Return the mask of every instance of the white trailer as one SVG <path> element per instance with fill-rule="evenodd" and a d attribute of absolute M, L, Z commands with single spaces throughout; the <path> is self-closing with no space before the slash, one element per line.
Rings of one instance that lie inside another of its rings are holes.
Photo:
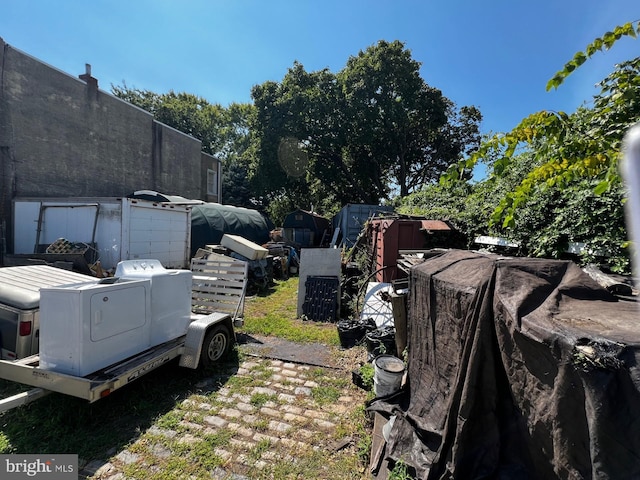
<path fill-rule="evenodd" d="M 92 198 L 79 197 L 74 198 L 17 198 L 13 200 L 14 220 L 14 254 L 24 256 L 44 253 L 47 246 L 62 238 L 74 244 L 83 242 L 92 250 L 104 269 L 111 270 L 122 260 L 137 259 L 157 259 L 167 268 L 190 268 L 191 206 L 127 198 L 98 197 Z"/>
<path fill-rule="evenodd" d="M 0 378 L 36 388 L 0 400 L 0 412 L 29 403 L 51 392 L 66 394 L 94 402 L 174 359 L 179 357 L 179 366 L 195 369 L 200 366 L 209 367 L 227 354 L 235 341 L 234 327 L 241 326 L 248 273 L 248 263 L 222 255 L 210 254 L 208 258 L 192 259 L 191 317 L 181 335 L 151 347 L 142 349 L 129 357 L 120 359 L 86 375 L 69 374 L 51 367 L 37 354 L 13 361 L 0 360 Z M 109 317 L 91 314 L 87 316 L 83 329 L 91 329 L 97 317 L 103 322 Z M 71 335 L 69 342 L 84 341 L 89 349 L 95 339 L 88 335 L 77 341 L 77 336 Z M 153 284 L 159 278 L 148 275 L 151 280 L 151 302 L 154 302 Z M 69 345 L 69 351 L 73 354 L 81 349 L 79 345 Z M 147 268 L 142 261 L 135 268 Z M 139 279 L 144 276 L 132 274 L 131 278 Z M 106 285 L 112 285 L 112 279 L 108 279 Z M 183 322 L 182 318 L 176 318 L 176 322 Z M 166 324 L 167 319 L 163 317 L 161 321 Z M 172 276 L 172 272 L 168 270 L 167 275 Z"/>

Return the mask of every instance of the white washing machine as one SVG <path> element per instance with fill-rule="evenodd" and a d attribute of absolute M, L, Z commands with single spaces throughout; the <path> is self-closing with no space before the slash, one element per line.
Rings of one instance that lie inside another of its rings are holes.
<path fill-rule="evenodd" d="M 154 259 L 138 260 L 127 260 L 119 262 L 116 268 L 115 276 L 123 280 L 142 279 L 148 279 L 151 283 L 151 346 L 169 341 L 185 334 L 191 319 L 191 304 L 192 274 L 191 270 L 165 269 L 159 261 Z"/>
<path fill-rule="evenodd" d="M 104 279 L 107 281 L 62 285 L 64 286 L 42 288 L 40 292 L 40 367 L 75 376 L 85 376 L 150 348 L 151 344 L 151 285 L 149 280 L 139 280 Z"/>

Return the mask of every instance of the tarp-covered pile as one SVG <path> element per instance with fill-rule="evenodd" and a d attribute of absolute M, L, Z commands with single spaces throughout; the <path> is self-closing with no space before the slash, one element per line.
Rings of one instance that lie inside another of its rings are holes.
<path fill-rule="evenodd" d="M 397 415 L 386 448 L 387 459 L 404 461 L 415 468 L 419 479 L 526 479 L 573 478 L 621 479 L 640 478 L 640 316 L 635 302 L 616 299 L 571 262 L 507 257 L 452 250 L 410 269 L 408 328 L 408 387 L 401 399 L 375 402 L 370 409 Z"/>
<path fill-rule="evenodd" d="M 224 234 L 231 234 L 238 235 L 261 246 L 270 240 L 270 232 L 273 228 L 273 224 L 257 210 L 213 203 L 207 203 L 193 206 L 191 217 L 191 250 L 194 254 L 198 249 L 210 244 L 215 245 L 219 244 Z"/>

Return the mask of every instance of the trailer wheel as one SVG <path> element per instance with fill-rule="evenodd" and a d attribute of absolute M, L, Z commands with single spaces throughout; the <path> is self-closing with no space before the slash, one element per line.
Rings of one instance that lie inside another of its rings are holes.
<path fill-rule="evenodd" d="M 219 360 L 227 355 L 231 349 L 232 341 L 230 333 L 227 327 L 223 325 L 215 325 L 206 333 L 203 343 L 200 361 L 202 366 L 206 368 L 210 367 Z"/>

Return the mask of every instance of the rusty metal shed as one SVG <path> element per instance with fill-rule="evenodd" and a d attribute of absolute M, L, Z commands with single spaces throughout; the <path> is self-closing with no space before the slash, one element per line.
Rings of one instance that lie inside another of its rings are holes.
<path fill-rule="evenodd" d="M 438 246 L 429 241 L 429 235 L 438 232 L 452 233 L 453 229 L 447 222 L 440 220 L 393 218 L 371 219 L 368 226 L 375 271 L 377 271 L 376 278 L 377 282 L 388 282 L 406 276 L 397 266 L 397 262 L 400 250 L 407 250 L 431 248 Z"/>

